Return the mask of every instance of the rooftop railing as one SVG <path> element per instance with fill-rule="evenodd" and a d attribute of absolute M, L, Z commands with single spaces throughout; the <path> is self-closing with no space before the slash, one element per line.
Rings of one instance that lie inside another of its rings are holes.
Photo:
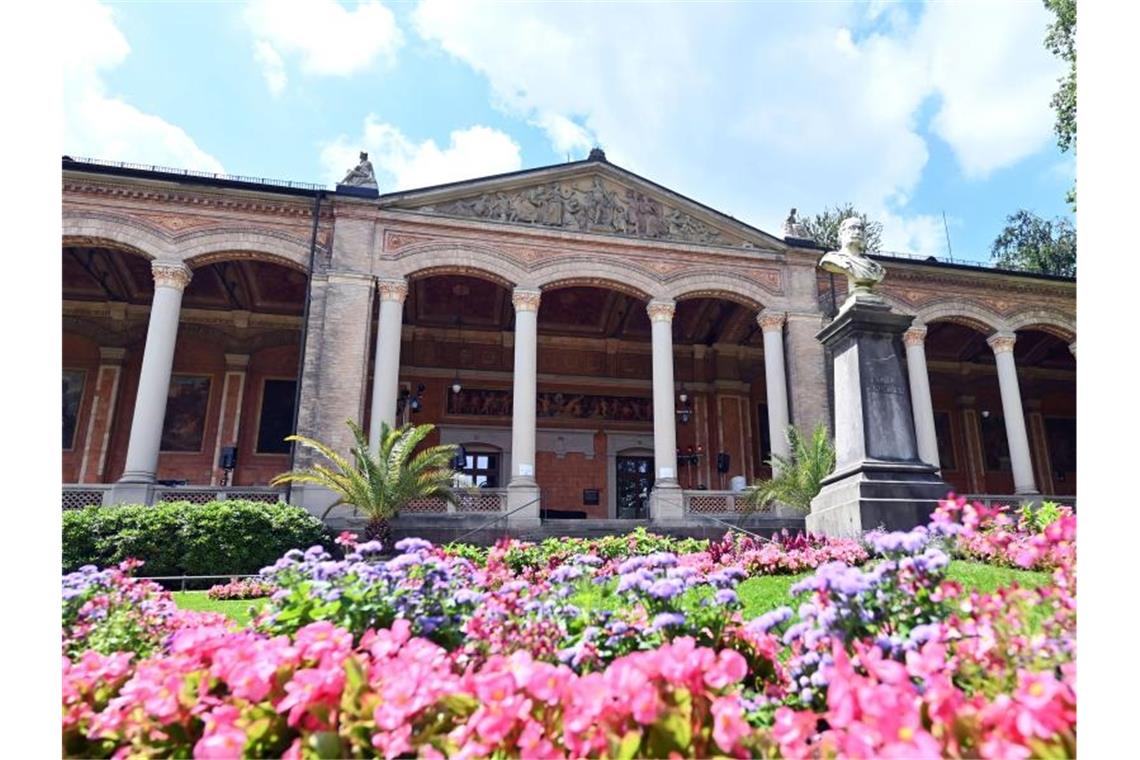
<path fill-rule="evenodd" d="M 91 158 L 66 156 L 65 159 L 75 163 L 158 173 L 223 181 L 238 182 L 274 187 L 316 191 L 329 189 L 325 185 L 288 180 L 281 180 L 243 175 L 233 175 L 170 167 Z"/>

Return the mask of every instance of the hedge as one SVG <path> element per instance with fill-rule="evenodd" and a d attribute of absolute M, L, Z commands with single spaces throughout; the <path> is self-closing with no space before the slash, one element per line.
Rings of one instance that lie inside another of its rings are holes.
<path fill-rule="evenodd" d="M 65 511 L 63 515 L 63 572 L 68 573 L 88 564 L 105 567 L 131 557 L 143 560 L 145 564 L 137 573 L 143 576 L 248 574 L 272 564 L 289 549 L 330 543 L 321 521 L 302 508 L 280 502 L 273 504 L 238 500 L 213 502 L 203 505 L 181 502 L 160 503 L 153 506 L 135 505 L 97 506 Z"/>

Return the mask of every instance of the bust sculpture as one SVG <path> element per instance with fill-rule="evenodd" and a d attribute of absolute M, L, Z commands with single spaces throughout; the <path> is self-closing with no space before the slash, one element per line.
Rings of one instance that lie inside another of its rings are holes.
<path fill-rule="evenodd" d="M 846 275 L 848 282 L 849 295 L 843 306 L 844 310 L 858 300 L 878 302 L 882 300 L 872 294 L 872 288 L 884 279 L 886 269 L 865 255 L 865 233 L 863 221 L 857 217 L 848 217 L 841 222 L 839 232 L 840 250 L 826 253 L 818 263 L 821 268 L 829 272 Z"/>
<path fill-rule="evenodd" d="M 378 187 L 371 162 L 369 161 L 367 152 L 361 151 L 359 155 L 360 161 L 358 165 L 348 173 L 342 181 L 337 184 L 344 186 L 374 188 Z"/>

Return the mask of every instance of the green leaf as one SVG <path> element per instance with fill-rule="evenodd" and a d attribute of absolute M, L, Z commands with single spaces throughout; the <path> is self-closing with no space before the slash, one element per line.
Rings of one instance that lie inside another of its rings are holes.
<path fill-rule="evenodd" d="M 618 760 L 630 760 L 637 757 L 642 738 L 641 732 L 637 730 L 631 730 L 624 735 L 614 756 Z"/>

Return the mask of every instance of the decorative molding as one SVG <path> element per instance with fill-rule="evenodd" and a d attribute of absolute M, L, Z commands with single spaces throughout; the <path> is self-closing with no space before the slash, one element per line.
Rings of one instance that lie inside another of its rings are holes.
<path fill-rule="evenodd" d="M 995 355 L 1007 352 L 1012 352 L 1016 341 L 1016 334 L 1012 333 L 1007 333 L 999 332 L 990 336 L 987 340 Z"/>
<path fill-rule="evenodd" d="M 306 200 L 298 202 L 273 201 L 251 197 L 255 193 L 274 194 L 270 187 L 263 190 L 233 190 L 214 193 L 159 188 L 156 184 L 165 180 L 141 180 L 136 184 L 123 180 L 116 182 L 82 181 L 66 178 L 62 186 L 65 203 L 69 195 L 90 196 L 136 201 L 147 201 L 178 204 L 211 209 L 284 216 L 302 219 L 312 217 L 312 203 Z M 321 210 L 322 220 L 332 220 L 332 211 Z"/>
<path fill-rule="evenodd" d="M 786 321 L 786 313 L 764 310 L 757 315 L 756 320 L 762 331 L 763 332 L 781 331 Z"/>
<path fill-rule="evenodd" d="M 172 288 L 182 291 L 187 287 L 192 278 L 192 272 L 185 264 L 168 262 L 152 261 L 151 264 L 155 287 L 165 287 Z"/>
<path fill-rule="evenodd" d="M 915 325 L 906 330 L 903 336 L 903 340 L 906 346 L 923 346 L 928 329 L 924 326 Z"/>
<path fill-rule="evenodd" d="M 676 306 L 674 301 L 651 300 L 647 306 L 647 312 L 649 317 L 652 322 L 671 322 L 674 316 Z"/>
<path fill-rule="evenodd" d="M 540 303 L 542 292 L 538 290 L 515 288 L 512 293 L 512 302 L 516 311 L 530 311 L 537 312 Z"/>
<path fill-rule="evenodd" d="M 402 279 L 377 279 L 377 287 L 382 301 L 394 301 L 403 303 L 408 293 L 408 284 L 406 280 Z"/>

